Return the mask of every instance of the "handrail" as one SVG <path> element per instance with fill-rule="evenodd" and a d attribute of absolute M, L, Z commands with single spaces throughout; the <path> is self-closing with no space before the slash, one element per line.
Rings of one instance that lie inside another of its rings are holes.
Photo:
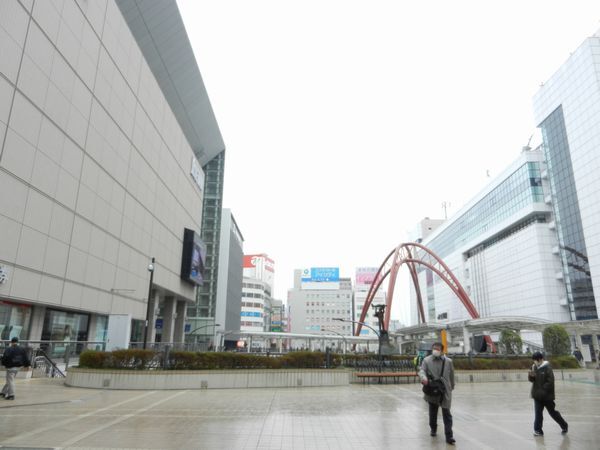
<path fill-rule="evenodd" d="M 59 373 L 59 377 L 65 377 L 65 375 L 41 348 L 36 348 L 38 349 L 34 349 L 33 356 L 33 367 L 35 370 L 35 364 L 37 363 L 36 358 L 40 357 L 44 358 L 44 364 L 48 364 L 52 367 L 52 371 L 50 377 L 53 378 L 55 377 L 55 373 Z"/>

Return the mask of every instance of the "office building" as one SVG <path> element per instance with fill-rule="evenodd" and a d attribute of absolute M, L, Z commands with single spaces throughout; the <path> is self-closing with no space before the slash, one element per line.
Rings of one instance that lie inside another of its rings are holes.
<path fill-rule="evenodd" d="M 215 312 L 215 320 L 220 326 L 222 333 L 215 332 L 215 338 L 219 338 L 223 347 L 234 348 L 239 338 L 240 322 L 243 270 L 243 237 L 231 211 L 224 207 L 222 211 L 219 250 L 219 260 L 217 280 L 217 298 Z"/>
<path fill-rule="evenodd" d="M 251 255 L 244 255 L 244 262 L 243 266 L 244 280 L 242 292 L 241 327 L 241 331 L 271 331 L 272 294 L 273 290 L 275 265 L 274 261 L 265 254 L 255 254 Z"/>
<path fill-rule="evenodd" d="M 600 306 L 600 206 L 599 198 L 600 184 L 598 176 L 600 169 L 600 31 L 584 41 L 550 79 L 542 85 L 534 98 L 534 114 L 543 136 L 543 143 L 550 187 L 548 198 L 554 211 L 556 232 L 558 236 L 558 254 L 561 261 L 564 289 L 571 320 L 597 319 Z"/>
<path fill-rule="evenodd" d="M 183 338 L 186 306 L 195 302 L 197 283 L 201 283 L 200 259 L 184 278 L 182 271 L 186 228 L 194 233 L 195 257 L 202 257 L 200 240 L 205 184 L 203 168 L 224 151 L 223 142 L 175 1 L 88 1 L 78 0 L 27 2 L 8 0 L 0 2 L 0 192 L 0 296 L 0 324 L 3 339 L 12 336 L 33 340 L 105 340 L 110 315 L 131 315 L 131 340 L 142 341 L 147 305 L 150 300 L 149 342 L 154 341 L 156 312 L 162 310 L 160 340 L 180 342 Z M 150 258 L 156 257 L 149 299 Z"/>
<path fill-rule="evenodd" d="M 550 200 L 550 185 L 543 151 L 539 148 L 532 150 L 526 148 L 517 159 L 476 196 L 454 215 L 422 239 L 422 243 L 442 258 L 463 285 L 481 317 L 518 316 L 535 317 L 559 322 L 569 320 L 569 308 L 565 293 L 557 240 L 554 214 Z M 470 318 L 464 307 L 442 280 L 431 270 L 420 265 L 418 276 L 427 321 L 455 321 Z M 416 296 L 411 290 L 411 323 L 417 323 Z"/>
<path fill-rule="evenodd" d="M 294 288 L 288 291 L 290 333 L 313 334 L 317 335 L 328 334 L 352 335 L 352 283 L 350 278 L 339 278 L 339 268 L 317 268 L 313 267 L 294 271 Z"/>
<path fill-rule="evenodd" d="M 360 321 L 361 314 L 370 288 L 374 281 L 378 270 L 378 267 L 360 267 L 356 269 L 354 288 L 354 310 L 355 314 L 353 320 Z M 385 289 L 382 285 L 377 291 L 365 318 L 364 323 L 369 326 L 362 326 L 360 336 L 378 336 L 374 330 L 379 331 L 379 322 L 377 318 L 374 314 L 375 312 L 374 305 L 386 304 L 385 293 Z M 356 324 L 353 324 L 353 334 L 355 334 Z"/>

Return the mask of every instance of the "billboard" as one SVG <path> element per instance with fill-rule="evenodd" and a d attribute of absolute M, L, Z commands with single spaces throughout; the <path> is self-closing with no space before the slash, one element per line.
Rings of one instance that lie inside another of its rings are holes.
<path fill-rule="evenodd" d="M 372 285 L 375 280 L 378 269 L 377 267 L 360 267 L 356 269 L 355 278 L 355 286 L 358 287 L 363 286 L 368 286 Z"/>
<path fill-rule="evenodd" d="M 206 256 L 206 246 L 197 233 L 190 229 L 184 228 L 184 235 L 181 274 L 181 279 L 197 285 L 202 285 L 204 267 Z"/>
<path fill-rule="evenodd" d="M 301 289 L 306 290 L 338 290 L 340 285 L 339 278 L 339 267 L 313 267 L 311 268 L 305 268 L 301 270 Z"/>

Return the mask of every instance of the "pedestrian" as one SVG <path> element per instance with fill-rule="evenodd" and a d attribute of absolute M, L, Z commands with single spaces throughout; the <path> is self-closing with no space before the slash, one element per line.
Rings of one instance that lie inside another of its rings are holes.
<path fill-rule="evenodd" d="M 15 386 L 14 381 L 20 367 L 30 367 L 30 362 L 26 350 L 18 345 L 19 340 L 16 336 L 11 339 L 11 345 L 5 350 L 1 360 L 2 365 L 4 365 L 6 369 L 6 382 L 1 391 L 0 396 L 5 398 L 7 400 L 15 400 Z"/>
<path fill-rule="evenodd" d="M 448 444 L 455 445 L 455 440 L 453 437 L 451 407 L 452 391 L 455 385 L 453 364 L 451 359 L 442 354 L 443 347 L 441 343 L 434 343 L 432 346 L 432 354 L 424 358 L 421 367 L 419 374 L 423 385 L 424 399 L 428 403 L 429 409 L 429 423 L 431 436 L 436 436 L 437 432 L 437 418 L 439 409 L 441 405 L 444 426 L 445 437 Z"/>
<path fill-rule="evenodd" d="M 535 414 L 534 427 L 534 436 L 543 436 L 543 410 L 546 408 L 551 417 L 561 426 L 562 434 L 568 433 L 568 424 L 561 415 L 555 408 L 555 387 L 553 371 L 548 361 L 544 360 L 544 355 L 540 352 L 535 352 L 532 356 L 534 363 L 528 376 L 529 381 L 532 382 L 531 396 L 534 401 Z"/>
<path fill-rule="evenodd" d="M 580 366 L 583 367 L 584 367 L 583 356 L 581 352 L 578 347 L 575 347 L 575 350 L 573 351 L 573 355 L 577 360 Z"/>

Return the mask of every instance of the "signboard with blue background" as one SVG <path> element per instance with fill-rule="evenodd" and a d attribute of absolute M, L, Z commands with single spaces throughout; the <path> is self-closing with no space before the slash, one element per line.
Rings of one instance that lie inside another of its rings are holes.
<path fill-rule="evenodd" d="M 316 268 L 304 269 L 302 270 L 301 279 L 302 282 L 339 282 L 339 268 L 335 267 L 331 267 L 329 268 Z"/>

